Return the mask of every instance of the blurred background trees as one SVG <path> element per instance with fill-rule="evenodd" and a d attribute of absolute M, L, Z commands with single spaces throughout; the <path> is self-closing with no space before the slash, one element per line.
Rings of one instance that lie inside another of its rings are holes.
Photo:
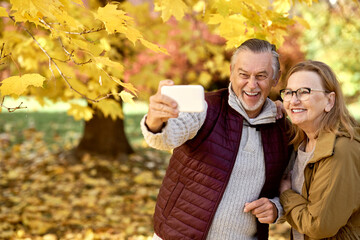
<path fill-rule="evenodd" d="M 154 93 L 160 79 L 171 78 L 178 84 L 201 84 L 208 90 L 216 89 L 227 85 L 229 73 L 229 60 L 231 51 L 245 40 L 252 37 L 262 38 L 281 46 L 295 23 L 307 24 L 296 14 L 290 14 L 293 2 L 288 0 L 224 1 L 167 0 L 147 1 L 143 0 L 121 1 L 80 1 L 55 0 L 50 3 L 43 0 L 27 0 L 22 2 L 11 0 L 1 2 L 1 52 L 2 100 L 7 95 L 31 95 L 44 105 L 46 100 L 71 102 L 68 113 L 78 120 L 85 119 L 84 135 L 76 149 L 78 155 L 88 152 L 103 154 L 120 158 L 133 152 L 124 132 L 122 106 L 121 101 L 131 102 L 135 95 L 141 100 Z M 308 6 L 312 5 L 312 0 L 299 0 Z M 14 90 L 21 86 L 21 93 Z M 36 73 L 39 75 L 25 75 L 28 73 Z M 86 100 L 81 103 L 75 99 Z M 13 106 L 9 111 L 19 108 Z M 32 88 L 31 85 L 44 87 Z M 6 101 L 1 104 L 5 109 Z"/>
<path fill-rule="evenodd" d="M 359 1 L 335 0 L 324 1 L 323 0 L 309 8 L 299 7 L 298 11 L 309 24 L 311 28 L 305 31 L 302 31 L 302 35 L 299 44 L 302 50 L 306 54 L 306 58 L 323 61 L 332 67 L 342 85 L 342 89 L 345 95 L 348 106 L 357 119 L 360 119 L 360 66 L 359 62 L 360 50 L 360 16 Z"/>
<path fill-rule="evenodd" d="M 291 65 L 305 59 L 325 61 L 336 71 L 342 84 L 349 107 L 358 119 L 360 116 L 359 105 L 360 77 L 358 60 L 360 46 L 359 15 L 359 0 L 321 0 L 315 3 L 310 0 L 301 0 L 297 1 L 281 0 L 270 1 L 266 0 L 247 1 L 231 0 L 224 1 L 186 0 L 127 0 L 112 1 L 102 0 L 93 1 L 83 0 L 54 0 L 51 4 L 43 0 L 26 0 L 23 5 L 17 0 L 0 1 L 0 45 L 1 109 L 12 111 L 22 109 L 26 104 L 7 107 L 7 95 L 17 98 L 19 95 L 32 96 L 40 103 L 45 105 L 47 100 L 54 102 L 62 101 L 70 103 L 70 108 L 67 113 L 77 120 L 84 121 L 84 131 L 79 143 L 74 152 L 78 157 L 88 152 L 115 157 L 110 159 L 126 159 L 127 155 L 134 152 L 125 133 L 124 126 L 123 101 L 131 103 L 134 97 L 138 100 L 145 101 L 157 90 L 158 82 L 163 79 L 173 79 L 176 84 L 201 84 L 208 91 L 228 86 L 229 64 L 232 51 L 246 39 L 254 37 L 265 39 L 276 44 L 279 49 L 283 79 Z M 271 99 L 278 99 L 278 90 L 284 87 L 285 83 L 281 82 L 270 94 Z"/>

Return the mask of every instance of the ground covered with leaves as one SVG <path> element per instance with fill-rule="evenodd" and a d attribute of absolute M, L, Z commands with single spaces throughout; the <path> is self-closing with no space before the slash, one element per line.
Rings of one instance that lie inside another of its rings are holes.
<path fill-rule="evenodd" d="M 156 198 L 169 158 L 169 153 L 160 152 L 145 148 L 137 149 L 137 153 L 132 155 L 127 159 L 117 160 L 111 160 L 85 154 L 80 160 L 72 156 L 70 148 L 61 149 L 55 144 L 50 145 L 43 141 L 43 133 L 28 129 L 23 132 L 24 142 L 9 146 L 8 136 L 3 133 L 0 140 L 0 239 L 41 239 L 46 240 L 69 239 L 83 239 L 87 240 L 100 239 L 150 239 L 153 233 L 152 224 L 152 219 Z M 271 239 L 286 239 L 289 228 L 285 225 L 273 225 L 271 229 Z"/>

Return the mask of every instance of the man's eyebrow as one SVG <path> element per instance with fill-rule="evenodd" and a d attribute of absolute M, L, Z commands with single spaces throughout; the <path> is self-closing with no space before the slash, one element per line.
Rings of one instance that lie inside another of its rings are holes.
<path fill-rule="evenodd" d="M 269 73 L 265 70 L 263 70 L 261 71 L 256 73 L 256 75 L 259 74 L 267 74 Z M 241 68 L 238 68 L 238 72 L 242 71 L 243 72 L 248 73 L 248 71 Z"/>
<path fill-rule="evenodd" d="M 265 70 L 261 71 L 256 74 L 267 74 L 269 73 Z"/>
<path fill-rule="evenodd" d="M 241 68 L 238 68 L 238 72 L 243 71 L 241 72 L 246 72 L 247 74 L 247 71 Z"/>

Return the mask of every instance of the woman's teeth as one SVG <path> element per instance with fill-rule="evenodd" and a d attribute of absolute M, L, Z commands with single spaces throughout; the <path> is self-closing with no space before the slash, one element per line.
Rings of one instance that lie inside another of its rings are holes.
<path fill-rule="evenodd" d="M 305 111 L 305 109 L 292 109 L 292 113 L 293 112 L 297 113 Z"/>

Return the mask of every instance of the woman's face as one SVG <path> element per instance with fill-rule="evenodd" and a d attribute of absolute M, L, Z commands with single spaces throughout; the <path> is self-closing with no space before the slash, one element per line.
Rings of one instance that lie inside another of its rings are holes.
<path fill-rule="evenodd" d="M 300 128 L 308 135 L 313 134 L 317 131 L 320 123 L 325 113 L 326 112 L 330 111 L 333 105 L 327 93 L 325 93 L 321 78 L 316 72 L 308 71 L 303 71 L 295 72 L 289 77 L 288 82 L 286 89 L 294 91 L 298 90 L 300 88 L 309 88 L 315 90 L 310 92 L 307 100 L 299 100 L 295 93 L 294 93 L 289 101 L 284 101 L 284 106 L 293 124 L 297 125 Z M 316 90 L 323 90 L 321 91 L 315 91 Z"/>

